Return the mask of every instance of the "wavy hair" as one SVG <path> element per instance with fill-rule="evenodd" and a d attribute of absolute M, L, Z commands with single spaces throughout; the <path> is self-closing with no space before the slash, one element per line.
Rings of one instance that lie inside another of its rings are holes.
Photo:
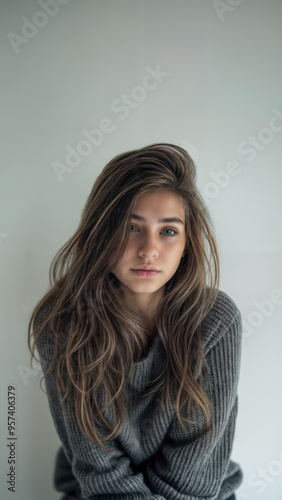
<path fill-rule="evenodd" d="M 106 449 L 103 443 L 108 439 L 116 438 L 121 431 L 126 410 L 126 394 L 127 382 L 134 368 L 134 363 L 142 359 L 148 340 L 148 333 L 141 317 L 126 307 L 119 280 L 111 272 L 124 252 L 128 241 L 131 216 L 135 202 L 142 194 L 165 190 L 175 193 L 182 203 L 185 211 L 185 229 L 186 239 L 185 252 L 175 273 L 165 285 L 164 296 L 158 304 L 155 316 L 155 328 L 161 340 L 165 354 L 165 366 L 159 374 L 153 391 L 159 394 L 162 402 L 172 405 L 180 424 L 196 424 L 188 417 L 192 405 L 203 412 L 208 431 L 213 423 L 213 408 L 201 384 L 205 369 L 208 369 L 201 338 L 201 323 L 215 302 L 219 287 L 219 256 L 212 219 L 196 186 L 196 170 L 194 162 L 185 149 L 170 143 L 156 143 L 142 148 L 125 152 L 114 157 L 104 168 L 96 180 L 88 197 L 76 232 L 53 257 L 49 272 L 50 289 L 37 304 L 30 318 L 28 328 L 28 346 L 33 360 L 39 336 L 46 327 L 54 349 L 53 361 L 39 383 L 57 366 L 57 385 L 64 395 L 74 402 L 75 417 L 81 430 L 86 437 Z M 104 414 L 110 407 L 115 421 L 111 426 Z M 36 325 L 37 313 L 46 311 L 43 322 Z M 101 393 L 106 395 L 102 405 Z"/>

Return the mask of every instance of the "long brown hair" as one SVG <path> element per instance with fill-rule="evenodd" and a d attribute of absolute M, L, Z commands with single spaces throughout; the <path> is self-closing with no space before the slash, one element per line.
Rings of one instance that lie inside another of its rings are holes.
<path fill-rule="evenodd" d="M 200 383 L 207 367 L 201 336 L 201 324 L 217 298 L 219 283 L 219 256 L 211 217 L 196 186 L 196 170 L 193 160 L 184 148 L 168 143 L 156 143 L 115 156 L 104 168 L 95 181 L 82 213 L 78 229 L 53 258 L 49 272 L 50 288 L 34 309 L 28 325 L 28 344 L 32 361 L 40 334 L 47 329 L 54 348 L 53 360 L 41 381 L 56 367 L 58 387 L 67 398 L 73 398 L 76 418 L 80 428 L 86 437 L 106 449 L 102 442 L 118 436 L 121 431 L 126 410 L 126 384 L 136 361 L 140 360 L 148 342 L 148 333 L 142 319 L 126 306 L 118 279 L 111 272 L 124 251 L 129 237 L 129 226 L 134 205 L 140 195 L 159 190 L 167 190 L 176 194 L 182 202 L 185 212 L 186 247 L 184 255 L 175 274 L 165 285 L 165 293 L 156 310 L 156 330 L 161 340 L 165 354 L 165 367 L 159 375 L 157 384 L 153 390 L 168 404 L 172 404 L 180 425 L 197 423 L 187 418 L 192 404 L 204 413 L 206 429 L 210 430 L 213 420 L 212 406 Z M 114 414 L 114 426 L 109 424 L 104 413 L 109 407 Z M 38 323 L 36 316 L 44 310 L 44 320 Z M 107 397 L 103 406 L 100 397 L 104 390 Z M 99 431 L 99 426 L 108 430 L 108 435 Z"/>

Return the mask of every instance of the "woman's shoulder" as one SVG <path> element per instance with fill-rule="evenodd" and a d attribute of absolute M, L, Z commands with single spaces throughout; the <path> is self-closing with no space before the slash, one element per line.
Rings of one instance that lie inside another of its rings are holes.
<path fill-rule="evenodd" d="M 227 293 L 219 289 L 215 302 L 203 320 L 201 329 L 203 345 L 206 352 L 210 350 L 220 339 L 224 335 L 231 331 L 235 333 L 240 340 L 242 332 L 242 319 L 240 311 L 236 303 Z"/>
<path fill-rule="evenodd" d="M 52 335 L 49 327 L 47 323 L 41 331 L 37 339 L 36 347 L 41 357 L 49 357 L 51 353 L 52 349 Z M 48 315 L 52 304 L 48 303 L 41 308 L 40 308 L 36 315 L 34 319 L 34 329 L 37 329 L 41 325 Z"/>
<path fill-rule="evenodd" d="M 52 304 L 48 303 L 39 309 L 35 317 L 34 324 L 36 327 L 40 325 L 45 318 L 51 307 L 51 305 Z"/>

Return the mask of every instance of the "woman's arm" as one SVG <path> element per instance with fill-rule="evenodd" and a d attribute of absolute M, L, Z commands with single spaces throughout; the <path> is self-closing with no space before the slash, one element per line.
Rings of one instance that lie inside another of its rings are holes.
<path fill-rule="evenodd" d="M 216 500 L 226 498 L 241 484 L 243 477 L 240 466 L 234 462 L 229 462 L 232 450 L 238 406 L 238 397 L 237 390 L 240 368 L 242 333 L 242 321 L 240 312 L 237 308 L 232 318 L 212 322 L 217 325 L 213 330 L 210 339 L 206 358 L 211 371 L 204 384 L 206 391 L 214 409 L 215 423 L 213 431 L 210 436 L 206 433 L 199 435 L 205 419 L 195 425 L 186 425 L 183 430 L 175 417 L 158 453 L 146 464 L 145 479 L 151 490 L 169 499 L 182 500 Z"/>

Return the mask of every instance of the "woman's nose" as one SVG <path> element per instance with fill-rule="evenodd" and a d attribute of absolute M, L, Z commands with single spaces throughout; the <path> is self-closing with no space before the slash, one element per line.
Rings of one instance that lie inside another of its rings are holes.
<path fill-rule="evenodd" d="M 143 255 L 150 255 L 154 256 L 158 255 L 159 252 L 156 240 L 156 238 L 152 236 L 148 235 L 143 237 L 142 244 L 140 241 L 138 252 Z"/>

